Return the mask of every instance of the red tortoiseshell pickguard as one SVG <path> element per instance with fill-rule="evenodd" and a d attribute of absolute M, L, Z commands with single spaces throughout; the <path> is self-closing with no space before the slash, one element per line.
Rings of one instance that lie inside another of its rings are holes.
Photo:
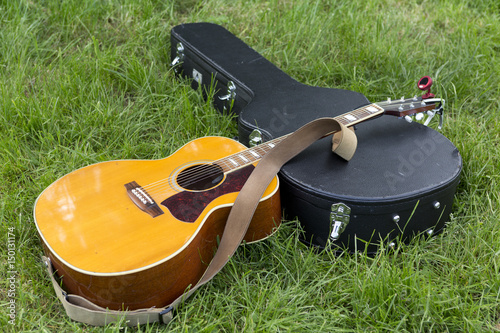
<path fill-rule="evenodd" d="M 225 179 L 222 183 L 215 187 L 205 191 L 184 191 L 176 194 L 164 200 L 161 204 L 167 208 L 175 218 L 182 221 L 191 223 L 196 220 L 211 201 L 220 196 L 226 194 L 240 191 L 253 170 L 254 166 L 250 165 L 248 166 L 227 174 Z"/>

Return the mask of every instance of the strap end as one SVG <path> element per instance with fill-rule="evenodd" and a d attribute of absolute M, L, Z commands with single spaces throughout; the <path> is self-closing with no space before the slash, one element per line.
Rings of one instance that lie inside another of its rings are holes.
<path fill-rule="evenodd" d="M 357 137 L 354 131 L 349 129 L 343 124 L 339 123 L 341 128 L 341 130 L 334 133 L 332 139 L 332 151 L 347 161 L 349 161 L 353 156 L 356 150 L 357 146 Z"/>
<path fill-rule="evenodd" d="M 160 317 L 160 319 L 164 324 L 168 324 L 173 318 L 173 308 L 174 307 L 170 306 L 166 308 L 159 313 Z"/>

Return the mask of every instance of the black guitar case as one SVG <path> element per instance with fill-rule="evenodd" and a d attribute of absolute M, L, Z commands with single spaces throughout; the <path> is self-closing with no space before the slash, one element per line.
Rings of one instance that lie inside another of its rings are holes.
<path fill-rule="evenodd" d="M 456 147 L 440 133 L 416 122 L 408 123 L 396 117 L 385 116 L 357 125 L 358 148 L 352 160 L 347 162 L 331 152 L 331 142 L 328 138 L 318 141 L 285 165 L 279 173 L 284 210 L 289 218 L 298 217 L 304 231 L 303 242 L 322 248 L 331 245 L 352 250 L 376 251 L 381 240 L 392 246 L 398 241 L 410 239 L 415 234 L 425 233 L 432 235 L 442 230 L 449 218 L 462 166 L 461 157 Z M 321 117 L 334 117 L 370 103 L 361 93 L 338 89 L 316 87 L 300 84 L 220 25 L 206 23 L 192 23 L 175 26 L 171 31 L 171 58 L 176 73 L 191 78 L 192 88 L 215 89 L 214 106 L 222 112 L 232 112 L 238 115 L 239 140 L 247 145 L 263 142 L 292 132 L 311 120 Z"/>

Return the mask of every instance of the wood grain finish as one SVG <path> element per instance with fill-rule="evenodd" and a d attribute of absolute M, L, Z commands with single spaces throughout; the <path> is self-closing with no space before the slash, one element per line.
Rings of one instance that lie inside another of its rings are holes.
<path fill-rule="evenodd" d="M 216 160 L 246 148 L 234 140 L 218 137 L 205 137 L 190 142 L 168 158 L 150 161 L 114 161 L 95 164 L 75 171 L 61 178 L 48 187 L 39 197 L 35 205 L 35 222 L 46 252 L 50 258 L 67 291 L 85 297 L 98 305 L 112 309 L 135 309 L 153 306 L 164 306 L 183 293 L 189 285 L 195 284 L 203 274 L 214 253 L 217 235 L 221 235 L 230 209 L 238 193 L 224 194 L 211 201 L 192 224 L 176 220 L 166 208 L 165 213 L 154 218 L 138 208 L 127 195 L 124 184 L 134 181 L 143 186 L 154 183 L 161 179 L 166 180 L 148 192 L 157 203 L 180 192 L 174 185 L 172 177 L 192 162 L 204 162 Z M 245 237 L 246 242 L 256 241 L 271 235 L 281 222 L 281 209 L 277 177 L 266 190 Z"/>

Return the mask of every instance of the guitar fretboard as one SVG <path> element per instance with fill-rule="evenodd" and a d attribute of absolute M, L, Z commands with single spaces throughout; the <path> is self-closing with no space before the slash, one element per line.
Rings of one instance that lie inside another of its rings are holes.
<path fill-rule="evenodd" d="M 224 173 L 227 173 L 249 165 L 258 161 L 268 153 L 268 152 L 289 135 L 286 135 L 263 143 L 259 145 L 221 159 L 214 162 L 214 163 L 222 168 Z M 336 117 L 334 119 L 346 126 L 352 126 L 377 116 L 383 113 L 384 109 L 376 104 L 370 104 Z"/>

